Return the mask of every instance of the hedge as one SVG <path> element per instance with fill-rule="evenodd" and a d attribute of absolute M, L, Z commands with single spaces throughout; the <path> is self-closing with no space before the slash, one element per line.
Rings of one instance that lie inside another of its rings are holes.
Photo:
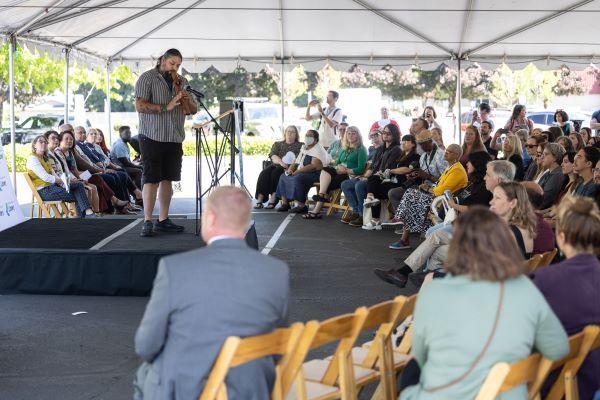
<path fill-rule="evenodd" d="M 244 155 L 251 155 L 266 156 L 269 154 L 273 141 L 272 139 L 268 139 L 253 137 L 242 137 L 242 151 Z M 27 158 L 31 153 L 31 143 L 27 144 L 17 144 L 16 146 L 17 160 L 17 172 L 25 172 Z M 184 141 L 183 146 L 184 156 L 195 156 L 195 141 L 191 139 Z M 4 150 L 9 170 L 11 170 L 12 160 L 11 145 L 5 145 Z M 214 153 L 214 136 L 209 136 L 207 137 L 210 150 Z M 229 155 L 229 146 L 226 146 L 225 155 Z M 221 145 L 223 138 L 219 137 L 218 144 Z"/>

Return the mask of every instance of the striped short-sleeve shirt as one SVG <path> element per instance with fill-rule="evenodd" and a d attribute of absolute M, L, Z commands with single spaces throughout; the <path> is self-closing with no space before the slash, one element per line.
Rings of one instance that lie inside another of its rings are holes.
<path fill-rule="evenodd" d="M 143 135 L 155 141 L 180 143 L 184 141 L 185 137 L 184 126 L 185 116 L 180 106 L 176 106 L 173 110 L 156 114 L 138 113 L 139 117 L 139 134 Z M 135 86 L 135 96 L 154 104 L 163 105 L 167 105 L 176 94 L 174 86 L 171 89 L 157 67 L 153 69 L 145 72 L 138 79 Z M 181 77 L 182 87 L 188 84 L 185 78 Z M 195 100 L 190 95 L 190 102 Z"/>

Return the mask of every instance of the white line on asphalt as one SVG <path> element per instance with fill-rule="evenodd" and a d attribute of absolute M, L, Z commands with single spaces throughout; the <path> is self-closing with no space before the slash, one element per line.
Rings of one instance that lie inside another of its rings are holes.
<path fill-rule="evenodd" d="M 261 253 L 265 255 L 269 254 L 276 244 L 287 226 L 295 216 L 297 214 L 289 214 L 282 222 L 269 241 L 266 246 L 262 249 Z"/>
<path fill-rule="evenodd" d="M 143 221 L 143 218 L 139 218 L 134 221 L 111 235 L 107 237 L 90 248 L 90 250 L 99 250 L 111 241 L 128 231 L 137 225 L 141 221 Z"/>

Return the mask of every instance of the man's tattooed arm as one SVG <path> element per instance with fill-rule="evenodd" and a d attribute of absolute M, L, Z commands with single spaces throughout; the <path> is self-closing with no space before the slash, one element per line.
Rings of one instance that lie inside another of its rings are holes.
<path fill-rule="evenodd" d="M 150 103 L 149 101 L 139 98 L 136 98 L 135 106 L 138 113 L 157 114 L 161 112 L 161 106 L 157 104 Z"/>

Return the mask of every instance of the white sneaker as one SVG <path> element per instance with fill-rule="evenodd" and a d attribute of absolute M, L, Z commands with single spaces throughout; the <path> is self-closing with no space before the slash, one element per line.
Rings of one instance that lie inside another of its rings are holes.
<path fill-rule="evenodd" d="M 363 207 L 369 208 L 370 207 L 375 206 L 380 203 L 380 200 L 376 198 L 371 198 L 367 197 L 364 201 L 363 203 Z"/>
<path fill-rule="evenodd" d="M 375 222 L 371 221 L 368 223 L 363 225 L 362 228 L 362 229 L 367 230 L 381 230 L 382 228 L 381 223 L 379 222 Z"/>

